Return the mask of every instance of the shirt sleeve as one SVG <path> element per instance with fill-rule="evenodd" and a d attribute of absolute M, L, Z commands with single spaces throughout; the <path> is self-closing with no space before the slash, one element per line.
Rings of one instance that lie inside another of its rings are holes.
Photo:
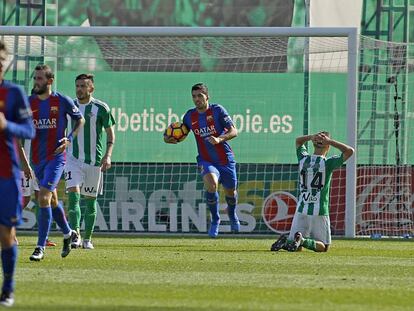
<path fill-rule="evenodd" d="M 327 159 L 326 163 L 327 167 L 331 170 L 333 170 L 336 168 L 341 167 L 344 162 L 343 158 L 343 154 L 339 155 L 333 156 Z"/>
<path fill-rule="evenodd" d="M 304 158 L 304 157 L 309 155 L 307 149 L 305 145 L 302 145 L 298 147 L 296 151 L 298 161 L 299 161 Z"/>
<path fill-rule="evenodd" d="M 182 123 L 189 129 L 191 130 L 190 113 L 187 111 L 183 118 L 183 119 Z"/>
<path fill-rule="evenodd" d="M 105 112 L 103 116 L 103 121 L 102 123 L 104 128 L 106 129 L 112 127 L 114 124 L 115 126 L 115 120 L 110 110 L 106 111 L 105 109 Z"/>
<path fill-rule="evenodd" d="M 230 116 L 224 107 L 220 105 L 218 105 L 219 109 L 220 109 L 219 118 L 220 123 L 224 126 L 223 127 L 228 129 L 232 127 L 234 124 Z"/>
<path fill-rule="evenodd" d="M 19 138 L 24 138 L 29 139 L 34 138 L 35 132 L 32 119 L 32 115 L 27 96 L 23 92 L 23 91 L 20 87 L 16 87 L 11 89 L 11 100 L 14 100 L 13 111 L 13 120 L 8 120 L 6 130 L 6 132 Z"/>
<path fill-rule="evenodd" d="M 78 120 L 82 118 L 83 118 L 83 116 L 78 107 L 77 107 L 72 99 L 66 96 L 62 96 L 62 99 L 65 105 L 67 114 L 74 120 Z"/>

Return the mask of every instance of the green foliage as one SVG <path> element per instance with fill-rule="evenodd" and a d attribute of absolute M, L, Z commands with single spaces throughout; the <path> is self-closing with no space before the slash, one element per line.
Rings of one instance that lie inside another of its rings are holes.
<path fill-rule="evenodd" d="M 35 245 L 35 237 L 21 237 L 19 259 L 17 270 L 16 310 L 352 310 L 411 310 L 414 291 L 414 267 L 413 263 L 414 249 L 410 241 L 391 241 L 335 240 L 332 249 L 327 253 L 316 253 L 305 250 L 301 253 L 269 252 L 272 239 L 222 238 L 217 239 L 168 237 L 164 238 L 128 237 L 105 238 L 99 237 L 94 239 L 95 251 L 75 250 L 65 259 L 60 258 L 60 247 L 48 248 L 43 262 L 29 262 L 28 258 Z"/>

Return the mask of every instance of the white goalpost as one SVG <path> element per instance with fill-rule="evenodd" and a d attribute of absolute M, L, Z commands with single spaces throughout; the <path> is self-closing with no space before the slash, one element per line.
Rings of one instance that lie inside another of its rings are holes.
<path fill-rule="evenodd" d="M 239 186 L 239 215 L 242 225 L 240 234 L 261 234 L 282 233 L 289 230 L 297 195 L 297 160 L 295 155 L 294 140 L 297 136 L 323 130 L 329 131 L 333 138 L 345 142 L 356 149 L 356 154 L 347 161 L 346 165 L 334 174 L 331 195 L 331 215 L 333 234 L 351 238 L 368 232 L 358 232 L 358 181 L 357 164 L 359 159 L 358 142 L 358 117 L 365 115 L 358 112 L 358 63 L 360 56 L 360 39 L 356 28 L 200 27 L 14 27 L 2 26 L 0 36 L 6 43 L 11 55 L 10 61 L 29 61 L 33 69 L 42 57 L 46 62 L 54 58 L 58 78 L 56 89 L 74 98 L 74 78 L 81 73 L 94 73 L 96 78 L 95 97 L 108 103 L 117 123 L 115 127 L 117 138 L 113 160 L 114 166 L 105 176 L 104 195 L 98 199 L 99 205 L 97 231 L 197 233 L 206 233 L 210 216 L 203 201 L 203 188 L 195 166 L 196 146 L 191 135 L 176 147 L 162 143 L 162 133 L 169 123 L 180 120 L 183 114 L 193 106 L 189 91 L 196 82 L 205 82 L 210 88 L 211 102 L 224 104 L 239 130 L 239 136 L 230 142 L 238 164 Z M 306 69 L 312 82 L 309 91 L 309 110 L 304 108 L 303 97 L 306 81 L 302 78 Z M 226 203 L 220 200 L 223 222 L 219 231 L 225 233 L 230 231 L 225 214 Z M 28 215 L 29 222 L 22 227 L 30 229 L 34 226 L 33 217 Z M 309 66 L 303 66 L 303 60 L 307 52 Z M 26 81 L 25 87 L 30 90 L 30 82 Z M 14 70 L 24 70 L 17 65 Z M 330 154 L 340 153 L 332 149 Z"/>

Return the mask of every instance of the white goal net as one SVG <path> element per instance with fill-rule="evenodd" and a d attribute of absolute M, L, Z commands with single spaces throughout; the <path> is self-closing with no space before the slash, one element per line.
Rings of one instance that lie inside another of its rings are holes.
<path fill-rule="evenodd" d="M 413 101 L 409 102 L 409 63 L 400 63 L 405 68 L 394 74 L 398 81 L 398 97 L 408 96 L 404 101 L 396 99 L 400 121 L 399 133 L 400 163 L 395 162 L 393 82 L 377 91 L 375 112 L 373 106 L 374 88 L 384 81 L 383 70 L 392 63 L 377 62 L 375 57 L 385 55 L 388 45 L 362 37 L 357 55 L 356 43 L 350 47 L 347 30 L 323 29 L 281 30 L 270 35 L 268 29 L 240 28 L 233 34 L 212 32 L 201 34 L 192 29 L 185 36 L 182 29 L 164 28 L 155 33 L 144 33 L 142 29 L 133 34 L 122 34 L 120 28 L 107 28 L 105 35 L 90 28 L 87 35 L 77 28 L 71 36 L 71 27 L 51 35 L 41 37 L 29 26 L 27 36 L 3 36 L 12 54 L 8 78 L 29 77 L 35 65 L 43 60 L 54 68 L 57 76 L 55 88 L 62 93 L 75 97 L 74 80 L 79 73 L 93 73 L 95 77 L 95 97 L 109 104 L 116 123 L 115 127 L 117 139 L 113 156 L 113 168 L 105 174 L 104 193 L 100 196 L 96 231 L 206 233 L 209 222 L 209 213 L 204 202 L 203 186 L 195 165 L 196 147 L 192 134 L 179 145 L 166 145 L 161 136 L 169 123 L 181 120 L 183 114 L 192 107 L 191 86 L 198 82 L 207 83 L 210 93 L 210 103 L 221 103 L 230 114 L 240 135 L 230 142 L 237 162 L 239 202 L 237 212 L 241 221 L 241 234 L 260 234 L 283 233 L 289 230 L 296 204 L 298 177 L 295 138 L 301 135 L 326 130 L 335 139 L 355 146 L 358 139 L 356 164 L 352 158 L 346 166 L 335 171 L 331 188 L 331 225 L 333 234 L 351 236 L 378 233 L 385 235 L 401 235 L 412 231 L 412 195 L 412 167 L 413 159 L 407 143 L 410 131 Z M 225 233 L 231 231 L 226 216 L 224 195 L 220 188 L 222 219 L 219 232 Z M 385 140 L 381 150 L 368 144 L 373 132 Z M 373 113 L 386 108 L 385 114 L 375 116 L 382 125 L 371 128 Z M 32 228 L 37 224 L 27 210 L 25 228 Z M 357 105 L 357 68 L 355 60 L 358 55 L 360 63 L 359 84 Z M 396 196 L 392 201 L 382 193 Z M 329 155 L 340 154 L 332 148 Z M 401 200 L 407 200 L 403 211 Z M 390 207 L 394 201 L 399 207 Z M 379 66 L 375 73 L 372 66 Z"/>

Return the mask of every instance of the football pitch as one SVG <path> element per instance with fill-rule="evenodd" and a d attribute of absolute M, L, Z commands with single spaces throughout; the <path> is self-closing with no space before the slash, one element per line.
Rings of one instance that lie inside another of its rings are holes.
<path fill-rule="evenodd" d="M 59 257 L 62 243 L 60 236 L 52 236 L 59 246 L 47 248 L 45 259 L 40 262 L 30 262 L 29 257 L 34 248 L 37 239 L 33 236 L 19 235 L 19 257 L 16 275 L 15 310 L 308 310 L 414 310 L 414 243 L 409 240 L 334 240 L 329 253 L 315 253 L 307 250 L 299 253 L 277 252 L 268 251 L 275 239 L 243 238 L 228 237 L 216 239 L 185 237 L 155 237 L 129 236 L 105 237 L 99 236 L 94 239 L 95 250 L 74 249 L 66 259 Z"/>

